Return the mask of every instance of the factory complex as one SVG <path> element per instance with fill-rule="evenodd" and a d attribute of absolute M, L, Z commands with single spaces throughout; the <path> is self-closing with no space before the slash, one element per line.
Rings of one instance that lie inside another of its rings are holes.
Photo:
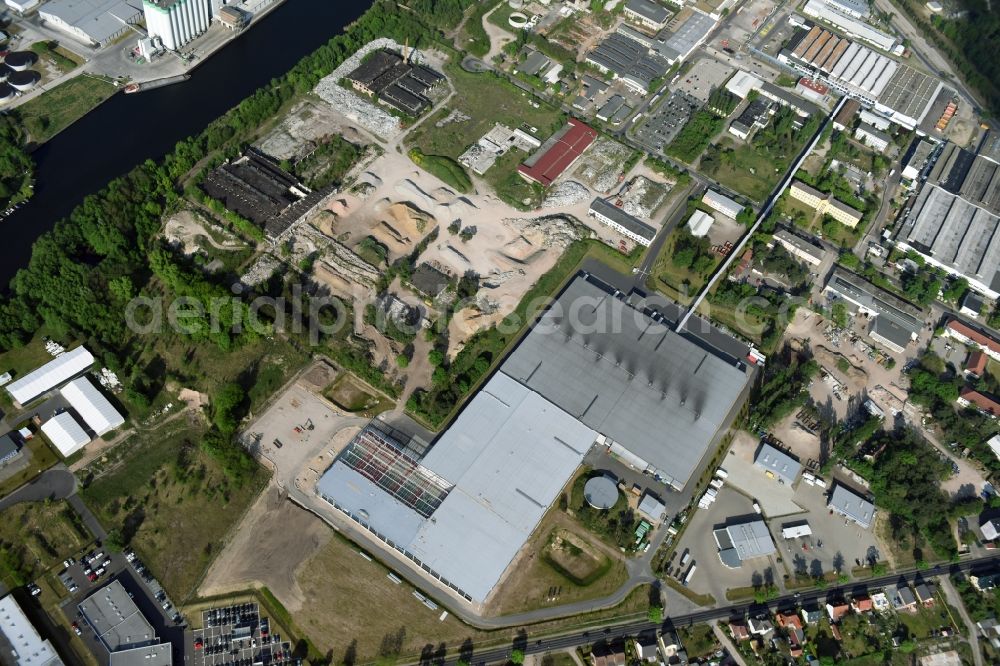
<path fill-rule="evenodd" d="M 683 490 L 712 449 L 747 395 L 750 373 L 745 361 L 722 354 L 699 338 L 673 332 L 656 312 L 629 304 L 622 293 L 593 276 L 581 272 L 568 286 L 429 450 L 376 420 L 358 434 L 320 478 L 315 491 L 331 504 L 468 602 L 482 603 L 490 596 L 550 506 L 573 476 L 590 449 L 597 443 L 631 466 L 660 480 L 668 489 Z"/>
<path fill-rule="evenodd" d="M 912 129 L 920 125 L 945 89 L 944 84 L 938 79 L 915 69 L 856 41 L 837 35 L 818 24 L 807 30 L 802 30 L 778 56 L 779 61 L 793 67 L 812 79 L 825 82 L 838 91 L 857 99 L 907 129 Z"/>
<path fill-rule="evenodd" d="M 941 151 L 913 204 L 904 215 L 895 239 L 902 248 L 916 251 L 930 263 L 954 275 L 966 278 L 971 288 L 993 299 L 1000 297 L 1000 164 L 984 154 L 976 154 L 949 143 Z"/>

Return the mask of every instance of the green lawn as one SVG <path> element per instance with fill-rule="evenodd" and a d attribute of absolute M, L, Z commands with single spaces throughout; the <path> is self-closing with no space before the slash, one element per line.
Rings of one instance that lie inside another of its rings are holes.
<path fill-rule="evenodd" d="M 728 136 L 709 148 L 700 164 L 701 170 L 731 189 L 745 195 L 755 201 L 763 201 L 774 188 L 783 173 L 782 164 L 776 166 L 774 158 L 750 144 L 740 144 L 727 153 L 721 151 L 726 148 L 733 148 Z"/>
<path fill-rule="evenodd" d="M 512 128 L 528 125 L 537 128 L 539 138 L 547 137 L 564 125 L 564 116 L 560 111 L 543 102 L 538 102 L 505 80 L 489 73 L 474 74 L 465 71 L 455 63 L 450 63 L 443 68 L 456 92 L 450 102 L 433 114 L 412 131 L 408 138 L 409 145 L 418 148 L 426 155 L 438 155 L 455 159 L 487 132 L 498 122 Z M 488 172 L 491 178 L 502 179 L 507 164 L 495 166 Z M 467 120 L 451 121 L 438 126 L 455 111 L 468 116 Z"/>
<path fill-rule="evenodd" d="M 93 539 L 79 517 L 65 500 L 48 502 L 28 502 L 17 504 L 0 513 L 0 578 L 9 587 L 16 587 L 35 579 L 48 570 L 60 568 L 64 558 L 76 555 Z"/>
<path fill-rule="evenodd" d="M 84 75 L 79 75 L 41 94 L 18 107 L 15 112 L 21 119 L 29 133 L 32 142 L 43 143 L 90 111 L 117 91 L 117 87 L 107 81 Z"/>

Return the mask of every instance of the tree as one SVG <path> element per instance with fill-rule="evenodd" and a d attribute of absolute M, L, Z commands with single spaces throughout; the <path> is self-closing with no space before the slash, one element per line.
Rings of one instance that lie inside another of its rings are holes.
<path fill-rule="evenodd" d="M 831 317 L 834 323 L 838 328 L 847 329 L 849 324 L 849 316 L 846 304 L 841 301 L 836 301 L 831 308 Z"/>
<path fill-rule="evenodd" d="M 647 619 L 651 622 L 659 624 L 663 621 L 663 608 L 659 606 L 651 606 L 648 611 L 647 615 Z"/>
<path fill-rule="evenodd" d="M 442 365 L 444 361 L 444 354 L 440 350 L 436 349 L 431 349 L 428 353 L 428 360 L 433 366 L 437 367 Z"/>
<path fill-rule="evenodd" d="M 112 528 L 108 533 L 108 537 L 104 540 L 104 544 L 110 552 L 120 552 L 125 548 L 126 543 L 122 533 L 118 528 Z"/>
<path fill-rule="evenodd" d="M 408 367 L 410 360 L 405 354 L 401 354 L 396 357 L 396 362 L 397 366 L 404 369 Z"/>
<path fill-rule="evenodd" d="M 524 651 L 519 649 L 514 649 L 511 653 L 509 661 L 513 664 L 523 664 L 525 657 Z"/>
<path fill-rule="evenodd" d="M 235 432 L 238 426 L 239 418 L 237 411 L 243 403 L 246 397 L 245 391 L 239 384 L 227 383 L 218 390 L 213 401 L 213 421 L 221 432 L 229 434 Z"/>

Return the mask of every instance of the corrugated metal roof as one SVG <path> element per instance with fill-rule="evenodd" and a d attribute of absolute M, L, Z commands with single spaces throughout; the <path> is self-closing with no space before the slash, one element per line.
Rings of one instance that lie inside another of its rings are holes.
<path fill-rule="evenodd" d="M 42 424 L 41 430 L 57 448 L 63 457 L 68 457 L 92 440 L 72 415 L 68 412 L 61 412 Z"/>
<path fill-rule="evenodd" d="M 90 381 L 87 377 L 81 377 L 70 382 L 59 391 L 63 396 L 91 429 L 98 436 L 118 427 L 124 423 L 124 418 L 107 399 Z"/>
<path fill-rule="evenodd" d="M 843 515 L 853 520 L 866 529 L 870 526 L 874 512 L 874 505 L 870 502 L 844 486 L 838 483 L 834 488 L 827 505 Z"/>
<path fill-rule="evenodd" d="M 63 354 L 18 380 L 11 383 L 6 386 L 8 392 L 14 400 L 23 405 L 27 403 L 76 375 L 88 370 L 94 364 L 94 357 L 85 347 L 80 346 Z"/>
<path fill-rule="evenodd" d="M 680 487 L 687 482 L 738 400 L 748 380 L 745 368 L 706 350 L 618 298 L 591 279 L 581 276 L 572 281 L 500 369 L 638 456 Z"/>
<path fill-rule="evenodd" d="M 324 497 L 380 535 L 398 545 L 440 577 L 480 602 L 487 597 L 596 440 L 595 432 L 531 390 L 501 372 L 496 374 L 473 399 L 422 460 L 421 466 L 456 485 L 427 520 L 338 460 L 322 477 L 316 489 Z"/>

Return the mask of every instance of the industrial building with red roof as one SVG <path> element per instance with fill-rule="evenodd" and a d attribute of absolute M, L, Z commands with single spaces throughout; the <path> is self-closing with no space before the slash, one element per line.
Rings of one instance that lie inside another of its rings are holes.
<path fill-rule="evenodd" d="M 525 179 L 547 187 L 574 163 L 597 137 L 597 131 L 577 119 L 571 118 L 566 126 L 543 144 L 538 151 L 518 167 L 519 174 Z"/>

